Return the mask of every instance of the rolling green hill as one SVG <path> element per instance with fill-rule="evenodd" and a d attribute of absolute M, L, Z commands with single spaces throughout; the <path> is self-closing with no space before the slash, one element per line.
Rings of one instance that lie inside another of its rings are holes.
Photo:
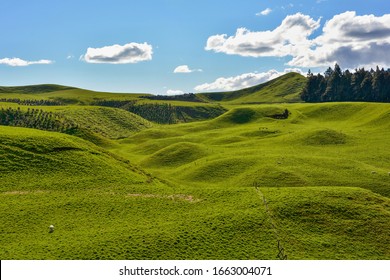
<path fill-rule="evenodd" d="M 122 110 L 113 108 L 89 106 L 85 106 L 81 107 L 70 107 L 60 112 L 65 116 L 81 126 L 84 129 L 109 139 L 116 139 L 128 137 L 137 132 L 152 126 L 151 123 L 135 114 Z"/>
<path fill-rule="evenodd" d="M 259 256 L 267 257 L 266 251 L 257 253 L 259 245 L 266 250 L 274 251 L 270 243 L 261 245 L 261 241 L 252 239 L 253 234 L 262 230 L 255 226 L 265 213 L 258 210 L 260 203 L 251 197 L 251 192 L 234 190 L 212 190 L 204 192 L 165 183 L 152 175 L 134 166 L 127 160 L 104 150 L 88 142 L 75 137 L 53 132 L 47 132 L 23 128 L 0 127 L 1 143 L 0 147 L 1 173 L 0 203 L 1 237 L 1 247 L 0 258 L 5 259 L 117 259 L 224 258 L 228 250 L 234 258 L 255 258 Z M 253 204 L 253 210 L 235 206 L 237 195 Z M 249 228 L 244 234 L 239 230 L 232 230 L 233 221 L 241 221 Z M 261 234 L 268 239 L 273 239 L 267 225 L 263 225 L 265 232 Z M 55 225 L 55 231 L 51 235 L 47 230 L 50 224 Z M 234 250 L 243 244 L 248 248 L 242 251 Z M 230 193 L 235 195 L 229 198 Z"/>
<path fill-rule="evenodd" d="M 30 95 L 51 98 L 62 92 L 63 97 L 74 99 L 74 104 L 59 106 L 20 105 L 14 102 L 2 102 L 1 120 L 10 126 L 0 126 L 0 255 L 0 259 L 277 259 L 286 257 L 290 259 L 390 259 L 390 152 L 388 145 L 390 138 L 390 105 L 385 103 L 337 103 L 305 104 L 296 99 L 303 76 L 288 74 L 266 84 L 233 93 L 203 94 L 211 104 L 164 100 L 144 100 L 132 95 L 135 104 L 156 104 L 182 107 L 189 112 L 205 107 L 222 108 L 219 114 L 197 119 L 190 115 L 191 122 L 165 125 L 150 122 L 117 106 L 127 106 L 130 99 L 121 99 L 116 95 L 77 95 L 78 89 L 66 89 Z M 101 97 L 100 104 L 113 105 L 107 107 L 87 105 Z M 53 233 L 47 232 L 50 224 L 56 226 Z M 286 255 L 277 255 L 282 247 Z"/>
<path fill-rule="evenodd" d="M 39 85 L 19 86 L 13 86 L 8 87 L 4 86 L 0 86 L 0 92 L 1 94 L 6 93 L 17 93 L 26 94 L 43 93 L 47 93 L 65 90 L 70 90 L 76 88 L 66 86 L 51 84 L 43 84 Z"/>
<path fill-rule="evenodd" d="M 133 100 L 149 94 L 134 94 L 120 93 L 100 92 L 65 86 L 59 85 L 42 84 L 42 85 L 19 86 L 11 87 L 0 87 L 0 99 L 10 99 L 33 100 L 52 100 L 60 102 L 64 104 L 79 104 L 86 105 L 99 100 Z"/>
<path fill-rule="evenodd" d="M 258 195 L 260 201 L 267 200 L 268 217 L 274 224 L 288 257 L 294 259 L 389 259 L 389 229 L 384 225 L 390 221 L 390 155 L 387 143 L 390 135 L 387 131 L 390 123 L 390 105 L 371 103 L 328 103 L 324 104 L 301 104 L 255 105 L 238 106 L 219 117 L 207 122 L 166 126 L 162 129 L 145 130 L 129 138 L 119 141 L 126 149 L 121 148 L 114 151 L 140 164 L 145 169 L 177 185 L 185 185 L 207 193 L 210 189 L 251 191 L 253 196 Z M 286 119 L 273 118 L 286 109 L 290 112 Z"/>
<path fill-rule="evenodd" d="M 234 104 L 267 103 L 302 102 L 300 94 L 306 82 L 306 78 L 297 73 L 292 72 L 262 84 L 239 90 L 228 92 L 215 92 L 198 94 L 205 100 L 212 102 L 228 102 Z"/>

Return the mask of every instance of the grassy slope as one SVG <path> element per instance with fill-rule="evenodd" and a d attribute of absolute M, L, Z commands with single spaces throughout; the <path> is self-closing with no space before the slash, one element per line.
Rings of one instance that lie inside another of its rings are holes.
<path fill-rule="evenodd" d="M 389 104 L 361 103 L 332 103 L 321 104 L 254 105 L 236 108 L 211 121 L 145 130 L 127 139 L 121 140 L 123 147 L 116 151 L 157 175 L 178 185 L 184 185 L 200 190 L 218 189 L 241 190 L 256 196 L 256 185 L 269 203 L 270 210 L 289 258 L 328 259 L 389 259 L 389 228 L 385 226 L 390 220 L 390 152 L 387 147 L 390 119 Z M 266 116 L 282 111 L 286 108 L 292 113 L 287 120 L 277 120 Z M 247 202 L 237 201 L 238 205 Z"/>
<path fill-rule="evenodd" d="M 76 106 L 72 105 L 64 106 L 33 106 L 19 105 L 15 103 L 0 102 L 0 108 L 11 108 L 15 109 L 20 108 L 21 112 L 25 112 L 29 109 L 41 110 L 61 114 L 67 119 L 79 125 L 83 133 L 76 134 L 84 139 L 89 140 L 95 143 L 108 143 L 107 139 L 116 139 L 128 137 L 137 132 L 152 126 L 150 122 L 132 113 L 119 109 L 106 107 L 92 106 Z"/>
<path fill-rule="evenodd" d="M 74 89 L 76 88 L 66 86 L 51 84 L 43 84 L 39 85 L 21 86 L 8 86 L 10 87 L 4 86 L 0 86 L 0 93 L 14 93 L 27 94 L 42 93 L 46 93 L 64 90 Z"/>
<path fill-rule="evenodd" d="M 240 90 L 228 92 L 215 92 L 198 94 L 207 101 L 220 101 L 234 104 L 251 103 L 272 103 L 295 102 L 301 102 L 300 94 L 306 80 L 301 74 L 291 72 L 268 82 L 258 85 Z"/>
<path fill-rule="evenodd" d="M 120 93 L 100 92 L 76 88 L 57 85 L 35 85 L 33 86 L 9 87 L 0 87 L 0 98 L 5 98 L 9 99 L 13 98 L 37 100 L 56 100 L 71 104 L 78 103 L 84 104 L 92 102 L 98 100 L 111 100 L 109 99 L 118 100 L 129 100 L 136 99 L 140 96 L 146 95 L 148 94 L 134 94 Z"/>
<path fill-rule="evenodd" d="M 152 124 L 139 116 L 123 110 L 113 108 L 92 106 L 85 106 L 79 107 L 74 106 L 62 111 L 63 114 L 90 131 L 107 138 L 112 139 L 116 139 L 128 137 L 137 132 L 152 126 Z"/>
<path fill-rule="evenodd" d="M 144 172 L 118 157 L 108 153 L 94 145 L 78 138 L 57 133 L 22 128 L 0 127 L 1 142 L 0 151 L 1 168 L 0 213 L 1 259 L 182 259 L 265 258 L 275 250 L 272 245 L 275 241 L 268 223 L 258 226 L 264 219 L 264 213 L 258 200 L 253 197 L 251 192 L 244 190 L 236 190 L 212 189 L 205 191 L 165 183 Z M 48 234 L 47 227 L 53 223 L 56 228 L 53 234 Z M 237 197 L 251 205 L 244 204 L 236 205 Z M 251 238 L 258 234 L 264 237 L 260 240 Z M 271 242 L 262 243 L 263 239 Z M 244 246 L 242 250 L 235 249 Z"/>
<path fill-rule="evenodd" d="M 389 237 L 390 207 L 390 152 L 387 146 L 390 138 L 390 104 L 360 103 L 242 105 L 233 105 L 242 102 L 267 102 L 273 98 L 264 93 L 287 93 L 291 85 L 277 82 L 262 86 L 262 91 L 222 100 L 231 110 L 213 120 L 167 126 L 155 126 L 140 131 L 110 146 L 110 153 L 92 144 L 71 136 L 28 129 L 0 127 L 1 143 L 2 176 L 0 207 L 2 259 L 276 259 L 278 238 L 290 259 L 390 259 Z M 122 125 L 105 116 L 99 108 L 69 106 L 49 108 L 67 112 L 70 116 L 90 124 L 101 124 L 103 129 L 94 131 L 108 137 L 126 136 Z M 269 116 L 282 113 L 286 108 L 291 112 L 288 120 L 275 119 Z M 47 226 L 54 223 L 57 231 L 48 235 Z M 263 202 L 265 198 L 269 207 L 267 211 Z M 284 100 L 295 101 L 293 95 Z"/>

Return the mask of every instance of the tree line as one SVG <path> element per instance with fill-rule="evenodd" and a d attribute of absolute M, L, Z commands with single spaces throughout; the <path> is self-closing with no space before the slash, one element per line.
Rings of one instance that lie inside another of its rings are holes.
<path fill-rule="evenodd" d="M 200 99 L 196 94 L 192 93 L 183 93 L 185 94 L 178 95 L 174 95 L 170 96 L 166 95 L 154 95 L 140 96 L 140 98 L 142 98 L 152 100 L 162 100 L 177 101 L 196 102 L 204 102 L 204 100 Z"/>
<path fill-rule="evenodd" d="M 325 102 L 348 101 L 381 102 L 390 102 L 390 69 L 380 69 L 377 65 L 376 70 L 365 70 L 364 68 L 356 69 L 354 73 L 353 73 L 348 70 L 342 71 L 339 65 L 335 64 L 334 70 L 330 66 L 324 73 L 324 75 L 320 74 L 315 75 L 309 70 L 306 84 L 301 94 L 302 101 L 311 102 Z"/>
<path fill-rule="evenodd" d="M 122 109 L 140 116 L 143 118 L 153 122 L 164 124 L 171 124 L 175 122 L 176 107 L 170 104 L 162 103 L 143 103 L 139 104 L 134 100 L 99 100 L 92 103 L 91 105 L 100 106 L 110 107 Z"/>
<path fill-rule="evenodd" d="M 0 125 L 33 128 L 37 129 L 50 131 L 61 132 L 70 134 L 79 127 L 77 124 L 58 113 L 49 112 L 37 109 L 30 109 L 29 107 L 27 111 L 22 111 L 20 108 L 14 109 L 10 107 L 8 108 L 0 108 Z"/>
<path fill-rule="evenodd" d="M 29 99 L 9 98 L 0 98 L 0 102 L 5 102 L 16 103 L 20 105 L 39 106 L 57 106 L 64 105 L 64 103 L 60 101 L 56 100 L 41 100 Z"/>
<path fill-rule="evenodd" d="M 216 107 L 198 106 L 194 107 L 188 106 L 175 106 L 169 103 L 138 103 L 134 100 L 99 100 L 93 102 L 91 105 L 117 108 L 125 110 L 140 116 L 145 119 L 156 123 L 165 124 L 172 124 L 182 122 L 187 122 L 196 119 L 207 119 L 216 117 L 224 113 L 226 110 L 221 107 Z"/>

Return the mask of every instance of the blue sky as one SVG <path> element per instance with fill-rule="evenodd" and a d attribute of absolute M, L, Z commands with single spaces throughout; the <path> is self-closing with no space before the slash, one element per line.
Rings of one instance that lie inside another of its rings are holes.
<path fill-rule="evenodd" d="M 289 71 L 306 73 L 308 69 L 318 73 L 337 62 L 344 68 L 371 67 L 377 64 L 386 68 L 390 66 L 390 2 L 386 0 L 360 1 L 320 0 L 309 1 L 213 0 L 182 1 L 176 0 L 151 0 L 135 1 L 112 0 L 108 1 L 2 0 L 0 4 L 0 85 L 21 85 L 47 83 L 61 84 L 102 91 L 166 94 L 191 92 L 229 90 L 250 86 L 270 79 Z"/>

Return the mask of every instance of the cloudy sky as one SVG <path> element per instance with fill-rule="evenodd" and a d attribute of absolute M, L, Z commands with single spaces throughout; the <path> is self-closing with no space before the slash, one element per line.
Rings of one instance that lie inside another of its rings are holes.
<path fill-rule="evenodd" d="M 77 1 L 43 0 L 1 0 L 0 5 L 0 85 L 19 85 L 53 83 L 103 91 L 152 93 L 157 94 L 179 94 L 185 92 L 223 91 L 252 86 L 291 71 L 305 73 L 310 69 L 314 72 L 322 72 L 337 61 L 343 69 L 361 67 L 390 67 L 390 0 L 357 1 L 353 0 L 302 0 L 298 1 L 230 0 L 142 0 Z"/>

